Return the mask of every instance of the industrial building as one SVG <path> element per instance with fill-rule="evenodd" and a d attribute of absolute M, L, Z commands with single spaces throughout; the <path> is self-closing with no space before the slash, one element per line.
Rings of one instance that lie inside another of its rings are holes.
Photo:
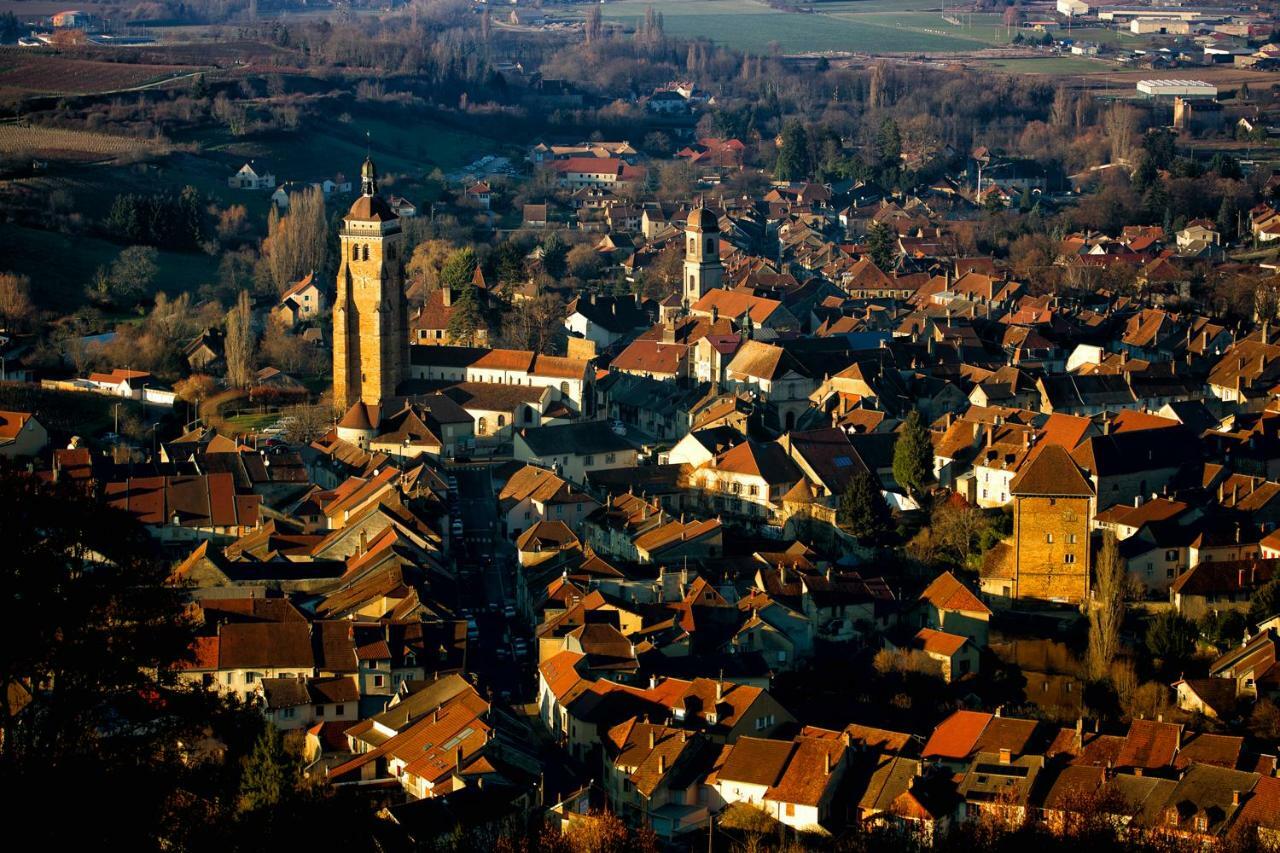
<path fill-rule="evenodd" d="M 1217 97 L 1218 91 L 1215 85 L 1197 80 L 1175 79 L 1152 79 L 1139 81 L 1136 85 L 1136 90 L 1138 95 L 1146 98 L 1172 100 L 1175 96 L 1185 99 L 1213 99 Z"/>

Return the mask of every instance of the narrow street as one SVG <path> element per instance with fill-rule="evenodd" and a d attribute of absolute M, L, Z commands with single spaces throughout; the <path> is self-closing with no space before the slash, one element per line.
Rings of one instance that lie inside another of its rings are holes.
<path fill-rule="evenodd" d="M 457 481 L 460 514 L 463 525 L 462 547 L 457 553 L 461 606 L 473 615 L 479 630 L 479 639 L 470 657 L 483 676 L 484 683 L 500 698 L 507 694 L 513 702 L 530 698 L 532 657 L 517 658 L 514 641 L 521 637 L 528 643 L 527 627 L 507 617 L 505 608 L 514 604 L 514 585 L 515 554 L 511 545 L 504 540 L 499 522 L 497 500 L 489 464 L 454 466 L 451 470 Z"/>

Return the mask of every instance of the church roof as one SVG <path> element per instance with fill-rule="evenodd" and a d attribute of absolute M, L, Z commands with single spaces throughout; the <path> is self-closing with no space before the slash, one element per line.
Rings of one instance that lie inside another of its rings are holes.
<path fill-rule="evenodd" d="M 710 211 L 701 206 L 696 208 L 689 214 L 686 226 L 688 230 L 709 233 L 720 231 L 717 217 Z"/>
<path fill-rule="evenodd" d="M 379 222 L 392 221 L 399 218 L 386 201 L 377 195 L 362 195 L 353 204 L 348 213 L 344 218 L 345 221 L 368 221 Z"/>
<path fill-rule="evenodd" d="M 374 427 L 373 422 L 377 420 L 377 413 L 371 413 L 365 403 L 356 401 L 347 412 L 338 424 L 338 428 L 373 431 Z"/>

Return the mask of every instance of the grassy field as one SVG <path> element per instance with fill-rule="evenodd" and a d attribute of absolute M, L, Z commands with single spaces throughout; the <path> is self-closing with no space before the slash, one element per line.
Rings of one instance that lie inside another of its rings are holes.
<path fill-rule="evenodd" d="M 887 12 L 900 6 L 871 0 L 861 3 L 819 4 L 819 14 L 784 13 L 752 0 L 618 0 L 601 7 L 605 19 L 632 25 L 642 21 L 647 6 L 663 13 L 665 31 L 670 35 L 686 37 L 703 36 L 739 49 L 765 51 L 775 42 L 784 53 L 815 51 L 894 52 L 947 52 L 979 49 L 990 45 L 980 36 L 943 32 L 946 23 L 935 13 Z M 936 22 L 938 32 L 929 31 Z"/>
<path fill-rule="evenodd" d="M 1046 75 L 1065 76 L 1096 74 L 1101 69 L 1111 68 L 1098 60 L 1078 56 L 1068 55 L 1066 56 L 1047 56 L 1043 58 L 1023 58 L 995 59 L 982 62 L 983 66 L 1014 74 Z M 1147 75 L 1136 75 L 1135 79 L 1139 79 Z"/>
<path fill-rule="evenodd" d="M 853 0 L 815 4 L 813 14 L 787 13 L 774 10 L 757 0 L 614 0 L 602 7 L 604 18 L 631 26 L 643 20 L 647 6 L 663 13 L 666 33 L 678 36 L 703 36 L 735 48 L 762 52 L 775 43 L 785 53 L 844 51 L 874 53 L 959 53 L 1009 45 L 1011 34 L 998 14 L 968 14 L 959 16 L 960 25 L 943 19 L 941 3 L 936 0 Z M 1079 39 L 1121 45 L 1139 43 L 1139 39 L 1110 30 L 1094 29 L 1079 31 Z"/>
<path fill-rule="evenodd" d="M 122 247 L 104 240 L 82 236 L 72 237 L 52 232 L 28 228 L 13 224 L 0 224 L 0 244 L 6 247 L 5 257 L 0 262 L 0 268 L 29 276 L 32 282 L 32 295 L 39 306 L 69 312 L 85 304 L 84 290 L 98 266 L 110 263 L 119 253 Z M 152 292 L 166 291 L 171 294 L 195 290 L 200 284 L 216 279 L 217 259 L 203 254 L 160 252 L 158 260 L 159 272 Z"/>

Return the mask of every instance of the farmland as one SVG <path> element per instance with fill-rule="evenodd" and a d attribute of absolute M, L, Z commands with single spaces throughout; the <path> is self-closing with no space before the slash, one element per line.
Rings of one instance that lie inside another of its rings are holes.
<path fill-rule="evenodd" d="M 163 145 L 144 139 L 93 132 L 6 122 L 0 125 L 0 156 L 18 153 L 39 155 L 39 159 L 89 161 L 108 160 L 130 155 L 163 153 Z"/>
<path fill-rule="evenodd" d="M 0 98 L 12 98 L 27 94 L 78 95 L 112 92 L 139 88 L 199 72 L 200 67 L 99 61 L 46 55 L 19 48 L 0 49 Z"/>

